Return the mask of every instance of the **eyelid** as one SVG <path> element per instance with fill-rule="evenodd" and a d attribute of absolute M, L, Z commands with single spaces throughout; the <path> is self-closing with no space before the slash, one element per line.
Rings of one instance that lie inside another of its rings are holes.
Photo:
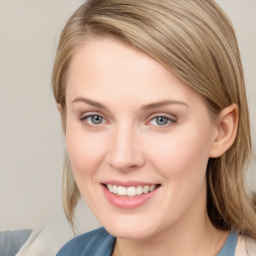
<path fill-rule="evenodd" d="M 79 119 L 83 119 L 90 116 L 99 116 L 105 119 L 104 114 L 100 113 L 102 112 L 94 111 L 84 111 L 79 115 Z"/>
<path fill-rule="evenodd" d="M 92 117 L 96 116 L 100 117 L 105 120 L 107 120 L 105 118 L 100 115 L 96 114 L 88 114 L 90 115 L 86 115 L 81 118 L 80 119 L 80 120 L 84 120 L 90 117 Z"/>
<path fill-rule="evenodd" d="M 172 124 L 161 125 L 163 126 L 157 125 L 153 125 L 151 126 L 156 126 L 160 128 L 165 128 L 177 122 L 177 117 L 174 115 L 167 114 L 161 113 L 156 113 L 152 115 L 147 119 L 150 120 L 146 122 L 147 124 L 151 122 L 154 119 L 158 117 L 162 117 L 168 119 L 171 123 Z"/>
<path fill-rule="evenodd" d="M 164 117 L 172 120 L 175 121 L 177 120 L 177 116 L 173 114 L 171 114 L 160 112 L 156 112 L 154 113 L 149 115 L 147 119 L 150 120 L 156 117 Z"/>
<path fill-rule="evenodd" d="M 88 112 L 90 113 L 85 113 L 82 115 L 81 116 L 79 119 L 81 121 L 86 125 L 90 127 L 99 127 L 106 124 L 107 123 L 107 119 L 100 113 L 94 112 Z M 89 117 L 93 117 L 94 116 L 98 116 L 102 118 L 104 120 L 103 123 L 99 124 L 95 124 L 87 122 L 86 123 L 86 119 L 91 118 Z"/>

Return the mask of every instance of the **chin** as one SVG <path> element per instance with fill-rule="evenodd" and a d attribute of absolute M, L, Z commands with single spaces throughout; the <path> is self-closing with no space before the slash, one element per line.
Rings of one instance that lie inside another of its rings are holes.
<path fill-rule="evenodd" d="M 154 235 L 157 231 L 153 227 L 151 221 L 149 224 L 140 221 L 135 223 L 128 220 L 125 222 L 120 222 L 114 221 L 116 222 L 107 225 L 103 225 L 106 230 L 111 234 L 116 237 L 124 239 L 135 240 L 141 240 L 146 239 Z"/>

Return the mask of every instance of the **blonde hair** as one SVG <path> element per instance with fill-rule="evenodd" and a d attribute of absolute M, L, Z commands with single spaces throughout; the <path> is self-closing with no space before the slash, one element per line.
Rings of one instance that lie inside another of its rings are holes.
<path fill-rule="evenodd" d="M 239 121 L 237 135 L 233 144 L 221 157 L 214 159 L 209 159 L 207 171 L 207 205 L 209 217 L 215 226 L 222 229 L 234 229 L 240 234 L 250 236 L 256 239 L 256 212 L 255 207 L 245 187 L 245 175 L 251 152 L 251 145 L 250 128 L 247 103 L 242 66 L 236 37 L 230 21 L 218 5 L 212 0 L 90 0 L 85 3 L 71 16 L 61 34 L 52 76 L 52 83 L 54 95 L 57 102 L 62 108 L 62 120 L 64 132 L 66 115 L 65 108 L 65 78 L 74 54 L 85 41 L 91 35 L 110 36 L 126 42 L 150 56 L 166 67 L 175 75 L 205 98 L 211 115 L 216 115 L 224 108 L 232 104 L 237 104 L 239 111 Z M 73 226 L 73 215 L 79 194 L 67 156 L 64 168 L 63 189 L 63 202 L 66 216 Z"/>

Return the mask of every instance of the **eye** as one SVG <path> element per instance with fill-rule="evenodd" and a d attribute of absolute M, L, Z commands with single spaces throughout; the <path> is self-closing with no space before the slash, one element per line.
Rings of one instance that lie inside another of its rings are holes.
<path fill-rule="evenodd" d="M 158 126 L 166 126 L 172 123 L 175 123 L 176 121 L 176 120 L 169 117 L 163 116 L 157 116 L 155 117 L 150 120 L 150 124 Z"/>
<path fill-rule="evenodd" d="M 89 124 L 90 125 L 99 125 L 104 123 L 107 121 L 104 118 L 99 115 L 90 115 L 83 117 L 81 120 Z"/>

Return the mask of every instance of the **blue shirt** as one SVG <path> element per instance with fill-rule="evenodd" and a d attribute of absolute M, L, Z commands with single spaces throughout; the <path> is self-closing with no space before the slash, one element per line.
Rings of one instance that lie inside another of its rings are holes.
<path fill-rule="evenodd" d="M 111 256 L 114 248 L 116 238 L 108 233 L 103 227 L 98 229 L 94 230 L 84 234 L 76 237 L 67 243 L 57 254 L 57 256 Z M 235 232 L 231 231 L 223 247 L 217 256 L 234 256 L 238 238 Z"/>

